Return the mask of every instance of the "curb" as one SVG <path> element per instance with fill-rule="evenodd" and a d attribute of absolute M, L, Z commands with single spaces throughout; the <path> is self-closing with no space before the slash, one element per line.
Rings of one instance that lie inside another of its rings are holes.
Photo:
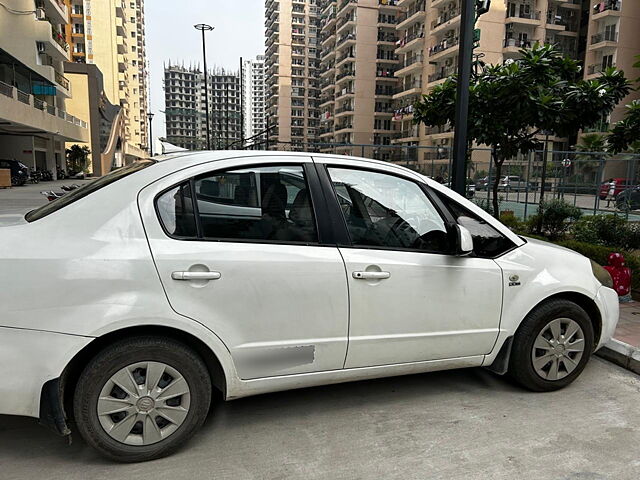
<path fill-rule="evenodd" d="M 640 349 L 615 339 L 612 339 L 604 346 L 596 352 L 596 355 L 637 374 L 640 374 Z"/>

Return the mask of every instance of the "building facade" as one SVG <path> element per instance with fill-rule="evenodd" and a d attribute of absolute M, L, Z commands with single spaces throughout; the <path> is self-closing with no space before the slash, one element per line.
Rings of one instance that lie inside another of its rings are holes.
<path fill-rule="evenodd" d="M 204 73 L 198 68 L 175 65 L 165 65 L 164 74 L 166 138 L 169 143 L 190 150 L 206 150 L 207 142 L 206 106 Z M 226 71 L 220 68 L 214 68 L 209 72 L 208 85 L 210 143 L 212 149 L 223 149 L 239 147 L 242 134 L 241 109 L 241 85 L 238 73 Z"/>
<path fill-rule="evenodd" d="M 266 128 L 265 105 L 266 105 L 265 84 L 265 68 L 264 70 L 265 57 L 261 55 L 254 60 L 247 60 L 243 62 L 242 83 L 242 89 L 244 113 L 243 117 L 244 121 L 244 138 L 249 139 L 264 132 Z M 260 136 L 248 142 L 249 145 L 264 141 L 264 137 Z"/>
<path fill-rule="evenodd" d="M 64 62 L 69 61 L 69 46 L 65 39 L 63 32 L 69 20 L 67 6 L 60 0 L 16 0 L 0 9 L 0 158 L 17 160 L 32 168 L 51 171 L 55 177 L 58 170 L 65 170 L 65 142 L 86 142 L 88 138 L 86 118 L 78 118 L 67 112 L 66 105 L 73 93 L 72 85 L 64 73 Z"/>
<path fill-rule="evenodd" d="M 306 148 L 318 139 L 319 119 L 319 94 L 318 71 L 319 62 L 318 25 L 318 6 L 316 0 L 265 0 L 266 50 L 265 70 L 267 81 L 267 97 L 266 114 L 269 125 L 273 125 L 269 138 L 272 148 Z"/>
<path fill-rule="evenodd" d="M 148 83 L 146 50 L 144 0 L 65 0 L 69 13 L 70 20 L 66 28 L 66 41 L 70 45 L 71 61 L 96 65 L 102 73 L 104 81 L 104 90 L 110 102 L 123 108 L 123 119 L 125 127 L 125 143 L 124 148 L 126 161 L 146 156 L 149 147 L 148 128 Z"/>

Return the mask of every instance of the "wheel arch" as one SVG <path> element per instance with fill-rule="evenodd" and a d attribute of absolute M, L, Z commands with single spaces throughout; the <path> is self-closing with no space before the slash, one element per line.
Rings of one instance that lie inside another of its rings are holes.
<path fill-rule="evenodd" d="M 193 349 L 203 360 L 209 372 L 212 384 L 220 393 L 223 399 L 227 397 L 227 377 L 218 357 L 207 344 L 192 334 L 176 328 L 158 325 L 142 325 L 123 328 L 110 332 L 102 336 L 98 337 L 87 345 L 74 356 L 65 368 L 60 378 L 60 399 L 67 415 L 73 413 L 72 403 L 75 386 L 84 368 L 90 360 L 101 351 L 119 340 L 139 336 L 158 336 L 178 341 Z"/>
<path fill-rule="evenodd" d="M 600 311 L 594 300 L 588 296 L 574 291 L 566 291 L 553 294 L 538 303 L 532 308 L 527 313 L 524 318 L 529 315 L 543 304 L 552 300 L 561 299 L 569 301 L 581 307 L 586 312 L 590 319 L 594 330 L 594 348 L 599 342 L 602 332 L 602 316 Z"/>

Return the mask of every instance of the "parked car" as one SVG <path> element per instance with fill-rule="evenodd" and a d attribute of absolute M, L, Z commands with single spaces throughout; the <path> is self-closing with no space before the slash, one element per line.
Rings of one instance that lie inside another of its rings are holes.
<path fill-rule="evenodd" d="M 215 391 L 225 400 L 302 387 L 455 368 L 483 366 L 498 374 L 507 374 L 531 391 L 552 391 L 567 386 L 580 375 L 593 352 L 610 340 L 618 319 L 618 299 L 607 271 L 573 251 L 519 236 L 465 198 L 415 172 L 392 164 L 340 156 L 295 153 L 234 151 L 181 154 L 133 163 L 88 183 L 27 214 L 22 224 L 0 227 L 0 364 L 12 367 L 0 369 L 0 414 L 31 416 L 65 436 L 73 425 L 90 446 L 114 461 L 135 462 L 166 456 L 180 447 L 204 424 Z"/>
<path fill-rule="evenodd" d="M 613 178 L 616 184 L 614 190 L 614 197 L 617 197 L 622 191 L 626 190 L 635 185 L 633 181 L 634 180 L 622 178 Z M 600 200 L 606 200 L 610 189 L 610 183 L 608 180 L 600 184 L 599 192 L 599 196 Z"/>
<path fill-rule="evenodd" d="M 491 189 L 493 185 L 494 179 L 493 177 L 486 176 L 476 181 L 476 190 L 479 191 L 489 190 Z"/>
<path fill-rule="evenodd" d="M 472 179 L 471 178 L 467 178 L 466 189 L 466 197 L 469 198 L 473 198 L 475 194 L 476 190 L 476 185 Z M 453 188 L 451 186 L 451 182 L 446 182 L 444 185 L 449 188 Z"/>
<path fill-rule="evenodd" d="M 524 191 L 528 189 L 529 185 L 527 181 L 518 176 L 504 176 L 500 181 L 498 187 L 498 191 Z"/>
<path fill-rule="evenodd" d="M 621 211 L 628 211 L 640 209 L 640 187 L 636 185 L 635 187 L 627 189 L 621 192 L 617 195 L 615 200 L 617 209 Z"/>
<path fill-rule="evenodd" d="M 22 186 L 28 181 L 29 177 L 29 168 L 21 162 L 14 160 L 10 160 L 0 159 L 0 169 L 10 169 L 11 173 L 11 182 L 13 186 Z"/>

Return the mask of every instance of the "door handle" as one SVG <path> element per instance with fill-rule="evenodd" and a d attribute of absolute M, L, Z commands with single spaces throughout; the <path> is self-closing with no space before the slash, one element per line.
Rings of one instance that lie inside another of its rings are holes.
<path fill-rule="evenodd" d="M 378 280 L 387 279 L 391 276 L 389 272 L 380 272 L 358 271 L 354 271 L 352 275 L 354 279 L 367 280 Z"/>
<path fill-rule="evenodd" d="M 209 272 L 202 272 L 180 271 L 176 271 L 171 274 L 171 278 L 175 280 L 187 281 L 196 280 L 207 280 L 205 281 L 213 280 L 217 280 L 221 278 L 221 273 L 213 271 Z"/>

